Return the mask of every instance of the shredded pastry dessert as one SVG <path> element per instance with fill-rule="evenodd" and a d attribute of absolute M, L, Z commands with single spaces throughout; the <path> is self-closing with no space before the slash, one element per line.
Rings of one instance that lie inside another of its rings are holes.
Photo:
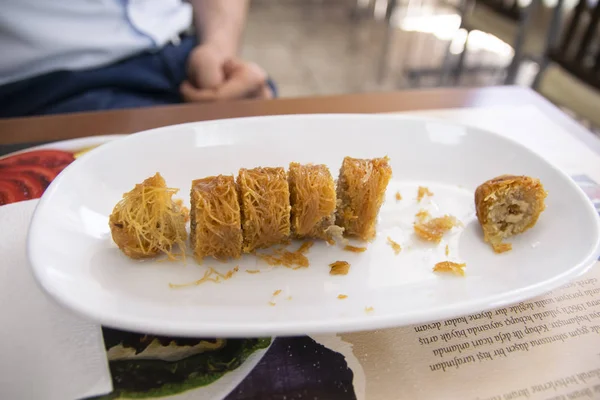
<path fill-rule="evenodd" d="M 445 216 L 436 218 L 426 221 L 421 221 L 417 222 L 413 225 L 415 233 L 420 239 L 436 243 L 440 242 L 445 233 L 449 231 L 454 227 L 459 225 L 458 221 L 454 216 L 445 215 Z"/>
<path fill-rule="evenodd" d="M 335 183 L 328 168 L 324 165 L 319 165 L 292 163 L 289 166 L 288 178 L 290 194 L 291 212 L 291 226 L 292 234 L 298 238 L 310 238 L 329 239 L 328 230 L 335 222 L 336 197 Z"/>
<path fill-rule="evenodd" d="M 475 203 L 478 220 L 483 230 L 485 241 L 490 244 L 495 252 L 500 253 L 511 250 L 513 246 L 509 243 L 502 243 L 505 239 L 523 232 L 533 227 L 536 223 L 540 215 L 545 210 L 545 200 L 547 193 L 538 179 L 524 176 L 503 175 L 485 182 L 475 190 Z"/>
<path fill-rule="evenodd" d="M 242 235 L 240 209 L 237 190 L 234 177 L 220 175 L 192 181 L 191 198 L 191 225 L 190 240 L 195 258 L 200 263 L 205 256 L 211 256 L 222 261 L 232 258 L 239 258 L 241 254 L 242 240 Z"/>
<path fill-rule="evenodd" d="M 464 276 L 465 274 L 464 269 L 467 265 L 464 263 L 459 263 L 448 261 L 444 261 L 436 264 L 433 269 L 434 272 L 448 272 L 453 273 L 457 275 Z"/>
<path fill-rule="evenodd" d="M 187 237 L 186 222 L 187 210 L 173 201 L 172 197 L 179 189 L 168 188 L 162 176 L 158 172 L 155 175 L 136 185 L 131 191 L 124 194 L 122 199 L 115 206 L 109 218 L 109 224 L 113 240 L 124 254 L 132 258 L 137 259 L 153 257 L 163 253 L 171 259 L 177 259 L 174 249 L 179 248 L 183 258 L 185 254 L 185 242 Z"/>
<path fill-rule="evenodd" d="M 268 168 L 240 169 L 237 181 L 240 193 L 241 212 L 243 235 L 243 243 L 242 252 L 250 253 L 257 249 L 265 248 L 274 245 L 288 242 L 290 234 L 290 196 L 287 175 L 283 168 Z"/>
<path fill-rule="evenodd" d="M 339 299 L 346 299 L 348 296 L 344 294 L 340 294 L 336 297 Z"/>
<path fill-rule="evenodd" d="M 195 260 L 200 264 L 207 256 L 222 261 L 240 258 L 243 253 L 253 254 L 273 266 L 282 265 L 291 268 L 302 268 L 310 266 L 306 254 L 313 242 L 304 243 L 296 252 L 287 251 L 283 246 L 289 244 L 291 239 L 304 238 L 322 239 L 332 246 L 339 240 L 343 250 L 358 253 L 366 252 L 367 247 L 349 245 L 348 237 L 354 237 L 364 241 L 372 240 L 376 234 L 377 216 L 386 197 L 386 191 L 392 172 L 388 157 L 365 159 L 345 157 L 340 170 L 337 185 L 326 165 L 290 163 L 288 174 L 283 167 L 259 167 L 251 169 L 240 168 L 237 178 L 229 175 L 217 175 L 193 180 L 190 192 L 190 210 L 184 208 L 182 200 L 171 198 L 179 189 L 169 188 L 159 173 L 137 185 L 116 205 L 109 219 L 113 240 L 125 254 L 132 258 L 148 258 L 164 253 L 171 259 L 177 259 L 175 250 L 179 249 L 184 259 L 187 235 L 185 222 L 190 221 L 190 242 Z M 245 270 L 251 275 L 261 270 Z M 395 199 L 399 200 L 403 197 L 397 191 Z M 261 251 L 273 247 L 270 253 Z"/>
<path fill-rule="evenodd" d="M 349 272 L 350 265 L 348 262 L 344 261 L 337 261 L 330 264 L 330 275 L 345 275 Z"/>
<path fill-rule="evenodd" d="M 346 156 L 340 170 L 337 189 L 338 207 L 336 215 L 336 224 L 345 229 L 345 235 L 354 236 L 364 240 L 370 240 L 374 238 L 376 233 L 376 222 L 379 211 L 384 201 L 386 189 L 393 172 L 386 157 L 371 159 L 357 159 Z"/>

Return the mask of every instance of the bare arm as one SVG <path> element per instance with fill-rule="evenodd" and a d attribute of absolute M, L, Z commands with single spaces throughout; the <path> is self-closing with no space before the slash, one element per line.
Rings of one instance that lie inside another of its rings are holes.
<path fill-rule="evenodd" d="M 184 101 L 218 101 L 248 98 L 272 98 L 272 93 L 266 82 L 267 75 L 264 70 L 255 64 L 238 58 L 237 54 L 248 8 L 249 0 L 187 0 L 193 5 L 195 23 L 198 33 L 198 45 L 190 52 L 187 62 L 187 80 L 181 83 L 180 92 Z"/>
<path fill-rule="evenodd" d="M 227 56 L 234 56 L 239 48 L 240 40 L 246 17 L 249 0 L 189 0 L 193 7 L 194 13 L 195 24 L 198 30 L 198 35 L 199 43 L 204 44 L 209 44 L 218 48 Z"/>

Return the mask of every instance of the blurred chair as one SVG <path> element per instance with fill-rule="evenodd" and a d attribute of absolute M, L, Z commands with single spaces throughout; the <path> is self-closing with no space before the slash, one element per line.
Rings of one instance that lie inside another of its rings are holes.
<path fill-rule="evenodd" d="M 557 35 L 551 30 L 548 35 L 548 46 L 545 58 L 541 61 L 540 69 L 533 85 L 536 90 L 556 104 L 568 108 L 580 117 L 587 119 L 596 127 L 600 127 L 600 36 L 597 30 L 600 18 L 600 6 L 597 1 L 579 0 L 560 38 L 552 38 Z M 562 0 L 557 7 L 555 19 L 560 20 L 560 15 L 564 11 Z"/>
<path fill-rule="evenodd" d="M 548 22 L 545 14 L 538 16 L 536 11 L 548 10 L 539 6 L 544 0 L 391 0 L 374 1 L 364 0 L 358 2 L 370 5 L 380 3 L 387 5 L 384 13 L 388 28 L 382 44 L 382 54 L 379 65 L 378 81 L 382 82 L 388 74 L 388 55 L 392 46 L 391 39 L 398 28 L 404 30 L 402 19 L 420 14 L 417 9 L 434 10 L 439 14 L 453 14 L 460 22 L 459 31 L 454 36 L 456 42 L 464 42 L 463 50 L 456 51 L 457 45 L 447 39 L 437 38 L 446 44 L 446 48 L 442 52 L 442 59 L 435 65 L 419 61 L 416 66 L 408 65 L 403 72 L 409 86 L 419 86 L 423 77 L 435 78 L 434 85 L 458 84 L 462 77 L 476 78 L 485 74 L 487 84 L 496 84 L 499 76 L 505 84 L 514 84 L 520 64 L 526 59 L 541 61 L 545 48 L 545 41 Z M 473 53 L 469 45 L 469 40 L 481 43 L 482 35 L 478 32 L 477 38 L 469 33 L 477 31 L 494 36 L 515 50 L 506 54 L 506 45 L 494 60 L 493 45 L 480 54 Z M 406 46 L 404 55 L 412 58 L 416 56 L 408 50 L 415 45 L 411 40 Z M 400 10 L 411 10 L 411 13 L 398 13 L 394 23 L 392 17 L 396 8 Z M 411 35 L 420 37 L 424 35 Z"/>
<path fill-rule="evenodd" d="M 475 77 L 484 74 L 493 78 L 504 75 L 504 83 L 511 84 L 515 81 L 519 66 L 524 59 L 541 59 L 545 46 L 546 29 L 531 29 L 532 20 L 541 0 L 441 0 L 447 6 L 451 6 L 459 17 L 460 24 L 453 40 L 447 42 L 447 46 L 443 63 L 439 68 L 422 70 L 416 69 L 408 71 L 409 77 L 418 77 L 424 74 L 435 74 L 439 77 L 438 85 L 459 84 L 463 76 Z M 495 37 L 513 48 L 512 55 L 507 57 L 505 50 L 496 55 L 504 61 L 490 60 L 489 55 L 494 52 L 491 45 L 480 55 L 472 52 L 470 40 L 474 38 L 472 31 L 479 31 L 477 37 L 480 46 L 484 35 L 479 35 L 480 31 Z M 545 25 L 542 17 L 540 21 Z M 463 48 L 457 52 L 456 48 Z"/>
<path fill-rule="evenodd" d="M 540 8 L 540 0 L 521 1 L 517 0 L 462 0 L 466 2 L 462 7 L 462 20 L 461 27 L 469 31 L 477 30 L 491 34 L 508 44 L 515 50 L 511 61 L 506 69 L 505 84 L 513 84 L 517 74 L 519 66 L 524 59 L 540 59 L 545 48 L 546 29 L 534 25 L 544 25 L 542 19 L 536 19 L 536 23 L 532 24 L 536 13 Z M 452 75 L 461 74 L 466 54 L 461 54 Z M 464 53 L 469 50 L 466 42 Z"/>
<path fill-rule="evenodd" d="M 507 68 L 505 80 L 505 84 L 513 84 L 520 64 L 525 57 L 541 56 L 544 50 L 545 34 L 536 34 L 535 30 L 531 29 L 531 21 L 538 4 L 538 0 L 530 0 L 528 4 L 522 4 L 517 0 L 476 0 L 472 11 L 466 15 L 464 25 L 468 31 L 478 30 L 492 34 L 513 47 L 514 54 Z"/>

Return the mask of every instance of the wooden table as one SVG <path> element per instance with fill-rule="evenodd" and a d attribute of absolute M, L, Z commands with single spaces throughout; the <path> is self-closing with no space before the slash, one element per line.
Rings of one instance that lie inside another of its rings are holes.
<path fill-rule="evenodd" d="M 163 126 L 194 121 L 253 116 L 312 113 L 379 113 L 438 109 L 484 107 L 508 105 L 534 105 L 541 110 L 550 118 L 584 142 L 595 151 L 600 152 L 600 142 L 588 131 L 538 94 L 527 88 L 511 86 L 481 88 L 449 88 L 380 93 L 342 95 L 336 96 L 283 99 L 263 101 L 245 101 L 205 104 L 188 104 L 102 112 L 92 112 L 40 117 L 5 119 L 0 121 L 0 147 L 4 147 L 3 153 L 14 146 L 25 147 L 30 144 L 98 135 L 132 133 Z"/>

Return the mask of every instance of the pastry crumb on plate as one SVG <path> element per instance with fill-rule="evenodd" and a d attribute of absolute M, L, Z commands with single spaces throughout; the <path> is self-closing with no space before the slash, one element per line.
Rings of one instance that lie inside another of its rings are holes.
<path fill-rule="evenodd" d="M 361 253 L 366 251 L 367 249 L 367 247 L 359 247 L 350 245 L 346 245 L 343 249 L 344 251 L 348 251 L 356 253 Z"/>
<path fill-rule="evenodd" d="M 417 197 L 417 201 L 420 202 L 425 196 L 429 196 L 429 197 L 434 195 L 434 193 L 430 191 L 427 187 L 421 186 L 419 186 L 418 191 Z"/>
<path fill-rule="evenodd" d="M 433 268 L 433 272 L 448 272 L 456 274 L 456 275 L 465 276 L 464 268 L 466 267 L 466 263 L 459 263 L 448 261 L 444 261 L 436 264 Z"/>
<path fill-rule="evenodd" d="M 454 217 L 446 214 L 445 216 L 432 219 L 426 222 L 418 222 L 414 224 L 414 232 L 419 238 L 430 242 L 439 243 L 444 235 L 454 227 L 460 224 L 458 220 Z"/>
<path fill-rule="evenodd" d="M 337 261 L 335 262 L 330 264 L 329 266 L 331 267 L 330 271 L 330 275 L 345 275 L 349 272 L 350 265 L 348 262 L 344 261 Z"/>
<path fill-rule="evenodd" d="M 391 246 L 394 251 L 394 252 L 397 256 L 401 251 L 402 249 L 400 244 L 391 239 L 392 238 L 388 236 L 387 239 L 387 243 Z"/>

